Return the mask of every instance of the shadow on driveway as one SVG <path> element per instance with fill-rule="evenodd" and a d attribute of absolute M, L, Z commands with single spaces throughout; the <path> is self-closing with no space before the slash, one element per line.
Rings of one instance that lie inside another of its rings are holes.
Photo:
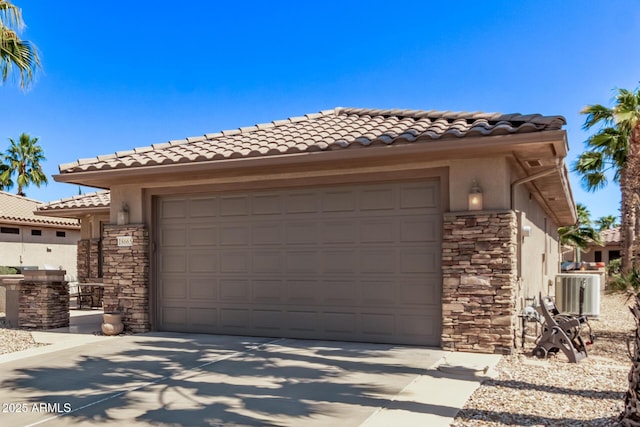
<path fill-rule="evenodd" d="M 99 342 L 0 364 L 0 403 L 13 405 L 13 411 L 0 412 L 0 425 L 8 427 L 38 424 L 51 425 L 95 425 L 104 424 L 176 426 L 224 425 L 319 426 L 358 426 L 383 407 L 418 376 L 424 374 L 442 355 L 441 350 L 388 345 L 188 334 L 154 333 L 150 334 L 108 337 Z M 411 405 L 410 411 L 428 413 L 447 412 L 452 408 L 415 403 Z M 28 409 L 17 413 L 16 408 Z"/>

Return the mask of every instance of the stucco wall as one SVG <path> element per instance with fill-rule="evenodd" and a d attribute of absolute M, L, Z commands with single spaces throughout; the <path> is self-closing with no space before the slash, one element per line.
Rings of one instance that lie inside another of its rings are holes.
<path fill-rule="evenodd" d="M 4 233 L 0 234 L 0 265 L 11 266 L 34 266 L 43 269 L 46 265 L 66 270 L 68 275 L 76 275 L 77 242 L 80 237 L 80 231 L 71 229 L 28 226 L 8 225 L 6 227 L 19 228 L 21 234 L 10 234 Z M 30 231 L 34 229 L 41 230 L 41 236 L 33 236 Z M 65 237 L 56 237 L 56 230 L 65 232 Z"/>
<path fill-rule="evenodd" d="M 497 158 L 455 160 L 450 162 L 450 211 L 455 212 L 468 210 L 468 198 L 474 178 L 477 181 L 483 192 L 483 210 L 510 209 L 510 199 L 509 170 L 506 158 L 499 157 Z"/>
<path fill-rule="evenodd" d="M 516 186 L 516 194 L 514 207 L 519 216 L 521 251 L 518 262 L 521 281 L 520 297 L 525 298 L 535 297 L 538 301 L 540 291 L 545 295 L 555 295 L 555 277 L 560 271 L 560 263 L 561 255 L 559 250 L 557 230 L 558 226 L 553 221 L 544 211 L 538 202 L 530 192 L 526 185 Z M 524 231 L 526 227 L 530 227 L 530 235 L 526 236 Z"/>

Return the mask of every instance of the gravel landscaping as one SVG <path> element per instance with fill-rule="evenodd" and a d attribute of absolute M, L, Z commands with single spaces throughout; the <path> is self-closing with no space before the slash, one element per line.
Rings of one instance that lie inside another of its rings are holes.
<path fill-rule="evenodd" d="M 47 344 L 39 344 L 35 342 L 30 332 L 29 331 L 13 329 L 7 329 L 5 323 L 5 313 L 0 312 L 0 354 L 2 354 L 29 349 L 30 348 L 42 346 Z"/>
<path fill-rule="evenodd" d="M 597 337 L 595 343 L 588 348 L 588 357 L 576 364 L 568 363 L 564 354 L 560 353 L 554 358 L 542 360 L 529 356 L 534 346 L 531 342 L 521 351 L 511 356 L 504 356 L 497 366 L 498 375 L 496 379 L 487 381 L 474 393 L 455 419 L 452 426 L 511 426 L 516 425 L 539 426 L 618 426 L 617 419 L 623 408 L 624 394 L 627 388 L 627 376 L 631 367 L 627 351 L 627 337 L 632 337 L 635 326 L 633 317 L 625 306 L 626 294 L 602 294 L 600 318 L 589 320 L 593 330 Z"/>

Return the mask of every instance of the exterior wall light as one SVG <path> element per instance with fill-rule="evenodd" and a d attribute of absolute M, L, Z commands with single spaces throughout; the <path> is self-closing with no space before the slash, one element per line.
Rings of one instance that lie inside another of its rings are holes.
<path fill-rule="evenodd" d="M 483 209 L 483 196 L 482 189 L 475 178 L 472 182 L 472 186 L 468 198 L 468 209 L 471 211 L 477 211 Z"/>
<path fill-rule="evenodd" d="M 117 213 L 117 217 L 116 221 L 117 225 L 127 225 L 129 222 L 129 211 L 128 207 L 126 203 L 123 203 L 121 208 Z"/>

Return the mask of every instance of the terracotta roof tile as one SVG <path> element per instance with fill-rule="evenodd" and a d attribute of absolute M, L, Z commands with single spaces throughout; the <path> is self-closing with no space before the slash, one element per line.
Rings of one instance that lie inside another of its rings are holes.
<path fill-rule="evenodd" d="M 194 162 L 215 161 L 233 158 L 282 155 L 307 152 L 357 148 L 381 144 L 410 143 L 421 141 L 548 131 L 561 129 L 565 122 L 563 116 L 552 116 L 470 112 L 460 112 L 425 110 L 397 110 L 337 108 L 282 120 L 172 141 L 64 164 L 58 166 L 62 174 L 87 171 L 106 170 Z"/>
<path fill-rule="evenodd" d="M 617 244 L 621 242 L 620 227 L 609 229 L 600 232 L 600 236 L 602 241 L 605 245 L 608 244 Z"/>
<path fill-rule="evenodd" d="M 83 195 L 79 195 L 39 205 L 37 209 L 38 212 L 43 212 L 62 209 L 87 208 L 108 208 L 110 204 L 110 191 L 99 191 L 97 192 L 90 193 Z"/>
<path fill-rule="evenodd" d="M 31 224 L 33 223 L 46 225 L 72 227 L 79 227 L 78 221 L 74 219 L 69 219 L 53 217 L 49 216 L 37 215 L 34 212 L 42 207 L 43 203 L 35 200 L 0 191 L 0 222 Z"/>

